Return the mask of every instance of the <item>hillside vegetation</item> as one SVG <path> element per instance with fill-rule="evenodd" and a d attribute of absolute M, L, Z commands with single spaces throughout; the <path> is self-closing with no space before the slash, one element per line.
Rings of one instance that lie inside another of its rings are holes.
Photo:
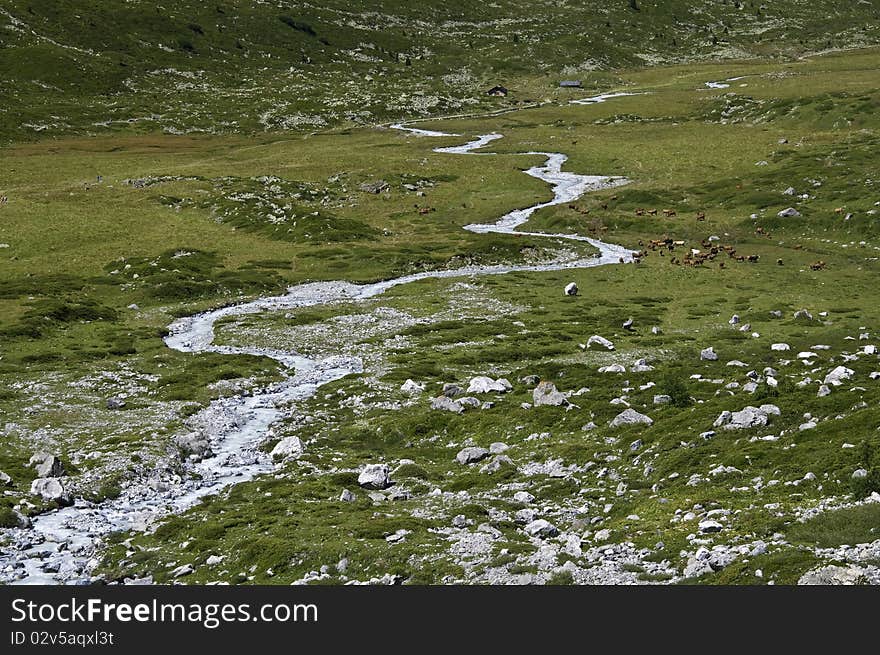
<path fill-rule="evenodd" d="M 117 131 L 186 133 L 247 132 L 280 129 L 315 129 L 338 123 L 371 123 L 388 119 L 476 110 L 555 97 L 559 79 L 582 79 L 590 89 L 614 82 L 610 69 L 689 61 L 758 57 L 796 57 L 808 52 L 874 44 L 880 35 L 880 1 L 842 3 L 829 0 L 725 1 L 631 1 L 502 0 L 498 2 L 357 2 L 334 0 L 319 3 L 182 0 L 174 3 L 89 0 L 0 0 L 0 140 L 64 134 L 104 134 Z M 513 90 L 507 99 L 486 99 L 485 90 L 500 81 Z"/>

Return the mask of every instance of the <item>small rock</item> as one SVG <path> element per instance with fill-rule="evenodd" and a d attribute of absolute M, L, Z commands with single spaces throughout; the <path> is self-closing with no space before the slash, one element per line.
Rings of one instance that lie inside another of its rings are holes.
<path fill-rule="evenodd" d="M 505 393 L 511 390 L 512 386 L 510 382 L 502 377 L 496 380 L 486 376 L 478 376 L 471 379 L 466 393 Z"/>

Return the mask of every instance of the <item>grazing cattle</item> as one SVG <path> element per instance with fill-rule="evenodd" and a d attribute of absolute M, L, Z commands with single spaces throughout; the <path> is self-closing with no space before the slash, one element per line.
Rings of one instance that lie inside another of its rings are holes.
<path fill-rule="evenodd" d="M 647 210 L 647 213 L 652 216 L 656 216 L 658 212 L 658 210 L 656 209 L 650 209 L 652 210 Z"/>
<path fill-rule="evenodd" d="M 705 221 L 706 219 L 706 217 L 705 212 L 699 212 L 696 217 L 697 221 Z"/>
<path fill-rule="evenodd" d="M 836 214 L 840 214 L 844 212 L 846 210 L 842 207 L 837 207 L 839 208 L 835 208 L 834 211 Z"/>
<path fill-rule="evenodd" d="M 645 210 L 641 208 L 637 208 L 635 211 L 635 215 L 638 216 L 644 216 L 646 212 L 645 211 Z"/>
<path fill-rule="evenodd" d="M 759 235 L 764 235 L 765 233 L 763 227 L 757 226 L 755 232 Z"/>
<path fill-rule="evenodd" d="M 723 261 L 719 262 L 719 267 L 720 269 L 724 269 L 725 267 L 725 265 Z"/>
<path fill-rule="evenodd" d="M 782 266 L 783 264 L 783 260 L 780 258 L 778 258 L 776 264 Z"/>
<path fill-rule="evenodd" d="M 673 210 L 667 209 L 663 209 L 663 214 L 667 217 L 675 217 L 677 213 Z"/>
<path fill-rule="evenodd" d="M 825 269 L 828 265 L 822 260 L 820 260 L 810 265 L 811 270 L 816 271 Z"/>
<path fill-rule="evenodd" d="M 748 261 L 752 263 L 756 263 L 759 259 L 759 255 L 749 255 L 747 259 L 748 259 Z"/>

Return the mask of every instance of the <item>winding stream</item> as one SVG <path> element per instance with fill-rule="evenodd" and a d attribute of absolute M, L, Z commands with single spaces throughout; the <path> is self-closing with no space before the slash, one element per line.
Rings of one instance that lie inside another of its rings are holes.
<path fill-rule="evenodd" d="M 632 261 L 630 250 L 576 234 L 550 234 L 517 231 L 537 209 L 572 202 L 585 193 L 628 183 L 625 178 L 582 175 L 561 171 L 568 157 L 562 153 L 528 152 L 524 154 L 545 156 L 546 162 L 524 172 L 553 186 L 553 200 L 507 213 L 494 223 L 465 225 L 465 229 L 477 233 L 523 234 L 588 242 L 600 250 L 598 257 L 571 258 L 535 265 L 491 265 L 422 272 L 376 283 L 358 285 L 343 281 L 302 284 L 290 288 L 286 293 L 175 320 L 165 341 L 169 348 L 192 353 L 254 354 L 273 358 L 291 373 L 285 379 L 250 395 L 218 399 L 194 418 L 209 439 L 212 455 L 186 465 L 192 476 L 166 485 L 144 480 L 129 486 L 119 498 L 94 504 L 79 500 L 72 506 L 34 516 L 31 528 L 5 531 L 12 544 L 0 556 L 0 581 L 21 584 L 81 584 L 90 582 L 103 537 L 116 530 L 143 529 L 158 518 L 185 511 L 203 497 L 276 469 L 270 457 L 258 449 L 273 433 L 272 425 L 290 414 L 290 404 L 313 396 L 320 386 L 364 370 L 359 358 L 336 356 L 314 360 L 293 352 L 214 345 L 214 324 L 227 317 L 370 299 L 396 286 L 424 279 L 503 274 L 518 271 L 552 271 Z M 460 146 L 436 148 L 435 153 L 492 155 L 473 152 L 503 137 L 499 134 L 486 134 Z M 397 125 L 391 127 L 424 137 L 449 137 L 454 135 Z"/>

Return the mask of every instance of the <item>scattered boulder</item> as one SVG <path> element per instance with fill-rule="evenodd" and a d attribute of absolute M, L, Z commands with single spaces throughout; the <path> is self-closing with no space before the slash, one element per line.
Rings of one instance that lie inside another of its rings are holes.
<path fill-rule="evenodd" d="M 843 381 L 851 378 L 855 373 L 853 370 L 843 366 L 837 366 L 824 377 L 823 384 L 827 385 L 838 386 L 842 385 Z"/>
<path fill-rule="evenodd" d="M 417 383 L 411 379 L 407 379 L 400 387 L 400 391 L 412 395 L 417 395 L 421 393 L 426 389 L 424 384 Z"/>
<path fill-rule="evenodd" d="M 715 353 L 714 348 L 710 346 L 700 351 L 700 359 L 708 361 L 714 361 L 718 359 L 717 353 Z"/>
<path fill-rule="evenodd" d="M 358 484 L 365 489 L 380 490 L 388 488 L 391 484 L 389 477 L 389 470 L 387 464 L 367 464 L 358 477 Z"/>
<path fill-rule="evenodd" d="M 526 533 L 533 537 L 548 538 L 558 536 L 558 528 L 544 519 L 536 519 L 525 526 Z"/>
<path fill-rule="evenodd" d="M 533 401 L 535 406 L 539 406 L 543 405 L 550 406 L 558 406 L 570 404 L 563 393 L 559 391 L 553 383 L 548 381 L 543 381 L 533 390 Z"/>
<path fill-rule="evenodd" d="M 831 390 L 828 385 L 822 384 L 819 388 L 817 395 L 819 397 L 825 397 L 831 394 Z"/>
<path fill-rule="evenodd" d="M 443 410 L 452 412 L 460 415 L 464 411 L 464 407 L 458 402 L 444 395 L 432 399 L 431 404 L 431 409 L 436 410 Z"/>
<path fill-rule="evenodd" d="M 634 321 L 631 317 L 622 323 L 622 327 L 627 330 L 633 330 L 634 328 Z"/>
<path fill-rule="evenodd" d="M 650 425 L 653 423 L 653 419 L 630 408 L 628 408 L 622 412 L 609 422 L 609 427 L 617 427 L 627 425 L 641 424 Z"/>
<path fill-rule="evenodd" d="M 564 291 L 565 296 L 576 296 L 578 293 L 578 287 L 576 283 L 572 282 L 565 286 Z"/>
<path fill-rule="evenodd" d="M 793 196 L 796 195 L 796 191 L 793 187 L 789 187 L 783 191 L 783 195 Z"/>
<path fill-rule="evenodd" d="M 763 426 L 768 424 L 770 415 L 780 415 L 780 411 L 777 406 L 769 405 L 763 405 L 759 408 L 748 406 L 737 412 L 723 411 L 715 421 L 712 427 L 722 427 L 727 430 L 740 429 L 747 429 L 755 427 Z"/>
<path fill-rule="evenodd" d="M 653 400 L 653 404 L 656 405 L 668 404 L 672 401 L 671 396 L 664 394 L 660 394 L 658 395 L 654 395 Z"/>
<path fill-rule="evenodd" d="M 283 459 L 299 457 L 303 453 L 304 449 L 302 441 L 297 436 L 292 436 L 284 438 L 278 442 L 270 453 L 273 458 L 278 458 Z"/>
<path fill-rule="evenodd" d="M 466 393 L 505 393 L 513 389 L 511 384 L 506 378 L 500 378 L 496 380 L 486 376 L 478 376 L 471 379 Z"/>
<path fill-rule="evenodd" d="M 634 373 L 647 372 L 654 370 L 654 367 L 648 364 L 645 358 L 640 358 L 631 366 L 630 371 Z"/>
<path fill-rule="evenodd" d="M 484 465 L 480 469 L 480 473 L 493 474 L 506 467 L 513 467 L 515 466 L 512 460 L 507 455 L 499 454 L 494 456 Z"/>
<path fill-rule="evenodd" d="M 64 466 L 61 460 L 56 455 L 42 452 L 33 455 L 29 461 L 29 465 L 34 467 L 39 478 L 55 478 L 63 476 L 65 472 Z"/>
<path fill-rule="evenodd" d="M 789 207 L 777 213 L 777 216 L 781 218 L 800 217 L 801 215 L 799 211 L 792 207 Z"/>
<path fill-rule="evenodd" d="M 723 527 L 721 523 L 713 520 L 703 520 L 698 525 L 700 532 L 705 533 L 715 533 L 721 531 Z"/>
<path fill-rule="evenodd" d="M 619 364 L 613 364 L 601 367 L 598 370 L 599 373 L 625 373 L 626 369 L 623 365 Z"/>
<path fill-rule="evenodd" d="M 863 468 L 860 468 L 855 470 L 852 474 L 852 479 L 863 479 L 867 478 L 868 474 L 867 470 Z"/>
<path fill-rule="evenodd" d="M 106 406 L 108 410 L 116 410 L 123 409 L 126 405 L 126 401 L 119 397 L 111 397 L 106 400 Z"/>
<path fill-rule="evenodd" d="M 771 344 L 771 351 L 786 351 L 790 350 L 789 344 L 785 343 L 775 343 Z"/>
<path fill-rule="evenodd" d="M 57 478 L 51 477 L 46 478 L 37 478 L 32 481 L 30 490 L 31 494 L 40 496 L 43 499 L 49 501 L 65 501 L 67 498 L 63 485 Z"/>
<path fill-rule="evenodd" d="M 344 502 L 355 502 L 356 498 L 355 494 L 348 489 L 343 489 L 339 499 Z"/>
<path fill-rule="evenodd" d="M 532 503 L 536 499 L 533 495 L 528 492 L 524 491 L 519 491 L 514 494 L 513 499 L 516 502 L 524 504 L 528 504 Z"/>
<path fill-rule="evenodd" d="M 592 347 L 593 345 L 597 345 L 605 348 L 610 351 L 613 351 L 615 348 L 614 344 L 609 340 L 599 335 L 592 335 L 588 340 L 586 346 L 588 348 Z"/>
<path fill-rule="evenodd" d="M 9 475 L 2 471 L 0 471 L 0 486 L 10 486 L 12 483 L 12 479 Z"/>
<path fill-rule="evenodd" d="M 502 442 L 493 442 L 489 448 L 490 453 L 495 454 L 499 454 L 506 451 L 510 448 L 506 443 Z"/>
<path fill-rule="evenodd" d="M 477 462 L 482 460 L 489 456 L 490 452 L 486 449 L 481 447 L 466 447 L 458 452 L 455 459 L 461 464 L 465 465 Z"/>
<path fill-rule="evenodd" d="M 794 313 L 794 318 L 797 319 L 813 320 L 813 315 L 809 311 L 805 309 L 801 309 Z"/>

